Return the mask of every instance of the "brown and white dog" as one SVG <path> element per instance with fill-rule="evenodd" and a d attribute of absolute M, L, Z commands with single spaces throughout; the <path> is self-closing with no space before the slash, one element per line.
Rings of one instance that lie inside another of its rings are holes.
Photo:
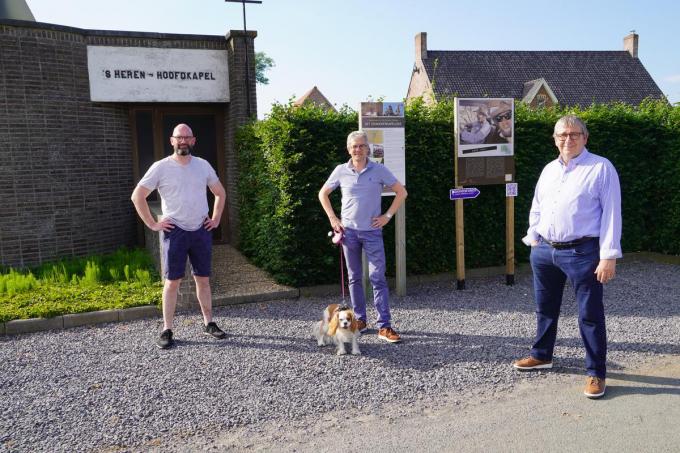
<path fill-rule="evenodd" d="M 351 352 L 352 355 L 361 355 L 358 343 L 359 332 L 356 318 L 354 312 L 350 308 L 342 306 L 338 304 L 331 304 L 323 311 L 323 319 L 315 324 L 313 333 L 317 340 L 318 346 L 322 346 L 335 343 L 337 347 L 336 355 L 343 355 L 347 354 L 345 343 L 351 343 L 352 347 Z"/>

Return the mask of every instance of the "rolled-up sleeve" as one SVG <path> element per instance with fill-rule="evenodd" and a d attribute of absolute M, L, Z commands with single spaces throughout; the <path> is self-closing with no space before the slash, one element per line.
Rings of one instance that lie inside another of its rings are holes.
<path fill-rule="evenodd" d="M 602 213 L 600 227 L 600 259 L 607 259 L 622 258 L 622 251 L 620 243 L 621 239 L 622 224 L 621 205 L 621 193 L 618 175 L 613 165 L 607 161 L 603 168 L 600 189 L 600 200 L 602 209 Z"/>
<path fill-rule="evenodd" d="M 540 234 L 536 231 L 540 221 L 541 208 L 539 196 L 541 180 L 544 178 L 545 170 L 544 170 L 539 178 L 535 189 L 531 207 L 529 214 L 529 225 L 526 236 L 522 240 L 524 244 L 531 246 L 533 242 L 538 242 Z"/>

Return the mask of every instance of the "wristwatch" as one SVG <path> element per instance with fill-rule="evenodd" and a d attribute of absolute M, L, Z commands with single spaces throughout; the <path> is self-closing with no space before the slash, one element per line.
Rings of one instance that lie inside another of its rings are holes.
<path fill-rule="evenodd" d="M 388 212 L 387 212 L 383 215 L 385 216 L 389 219 L 390 219 L 394 216 Z"/>

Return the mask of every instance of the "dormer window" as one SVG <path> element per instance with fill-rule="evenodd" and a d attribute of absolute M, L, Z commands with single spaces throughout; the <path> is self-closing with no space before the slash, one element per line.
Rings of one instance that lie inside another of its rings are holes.
<path fill-rule="evenodd" d="M 541 93 L 536 95 L 535 99 L 536 101 L 536 105 L 535 103 L 536 108 L 542 108 L 546 107 L 548 97 L 545 93 Z"/>

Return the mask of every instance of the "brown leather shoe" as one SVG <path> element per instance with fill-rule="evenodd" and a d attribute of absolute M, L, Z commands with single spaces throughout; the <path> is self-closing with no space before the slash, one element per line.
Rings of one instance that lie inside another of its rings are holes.
<path fill-rule="evenodd" d="M 386 327 L 388 328 L 383 328 L 379 329 L 378 336 L 381 339 L 392 343 L 396 343 L 401 342 L 401 337 L 390 327 Z"/>
<path fill-rule="evenodd" d="M 540 369 L 547 369 L 552 368 L 552 362 L 539 360 L 530 356 L 513 362 L 513 367 L 518 370 L 524 371 Z"/>
<path fill-rule="evenodd" d="M 360 320 L 357 320 L 357 326 L 358 330 L 360 333 L 364 333 L 368 330 L 366 321 L 362 320 L 358 319 Z"/>
<path fill-rule="evenodd" d="M 586 380 L 586 385 L 584 393 L 588 398 L 595 399 L 602 397 L 605 393 L 606 387 L 605 379 L 592 376 L 588 376 Z"/>

